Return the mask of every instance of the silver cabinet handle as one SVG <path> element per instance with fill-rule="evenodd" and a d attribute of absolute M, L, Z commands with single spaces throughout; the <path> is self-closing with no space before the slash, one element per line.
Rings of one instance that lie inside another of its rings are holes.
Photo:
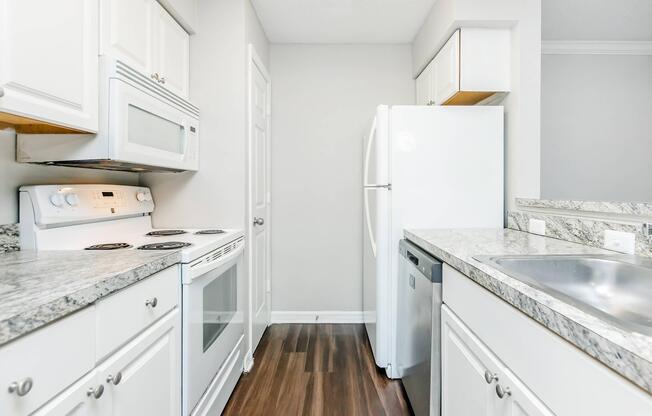
<path fill-rule="evenodd" d="M 13 382 L 9 385 L 8 390 L 9 393 L 14 393 L 21 397 L 27 395 L 31 390 L 33 386 L 33 380 L 28 377 L 17 382 Z"/>
<path fill-rule="evenodd" d="M 88 397 L 94 397 L 95 399 L 99 399 L 103 394 L 104 390 L 104 386 L 101 384 L 96 388 L 90 387 L 87 391 L 87 393 L 86 393 Z"/>
<path fill-rule="evenodd" d="M 3 97 L 5 93 L 5 91 L 3 87 L 0 87 L 0 97 Z"/>
<path fill-rule="evenodd" d="M 117 385 L 121 382 L 122 376 L 121 372 L 119 372 L 114 375 L 109 375 L 106 380 L 109 384 Z"/>
<path fill-rule="evenodd" d="M 257 218 L 255 217 L 252 224 L 260 226 L 264 225 L 264 219 L 262 218 Z"/>
<path fill-rule="evenodd" d="M 512 393 L 511 392 L 510 388 L 508 387 L 503 388 L 500 384 L 497 384 L 495 389 L 496 391 L 497 396 L 501 399 L 502 399 L 506 396 L 511 396 Z"/>
<path fill-rule="evenodd" d="M 145 305 L 149 307 L 155 308 L 157 306 L 158 302 L 157 298 L 155 297 L 151 298 L 153 299 L 146 300 Z"/>
<path fill-rule="evenodd" d="M 158 82 L 160 82 L 160 77 L 158 73 L 154 73 L 150 75 L 150 78 L 157 81 Z"/>
<path fill-rule="evenodd" d="M 488 385 L 495 381 L 498 381 L 498 376 L 496 373 L 492 373 L 488 370 L 486 370 L 484 374 L 484 377 Z"/>

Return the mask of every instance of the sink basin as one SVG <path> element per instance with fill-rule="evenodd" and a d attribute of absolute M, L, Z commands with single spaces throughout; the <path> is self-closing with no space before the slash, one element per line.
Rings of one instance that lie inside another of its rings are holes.
<path fill-rule="evenodd" d="M 621 255 L 543 255 L 541 256 L 476 256 L 475 259 L 491 266 L 504 273 L 570 304 L 586 312 L 597 316 L 627 331 L 632 331 L 652 336 L 652 261 Z"/>

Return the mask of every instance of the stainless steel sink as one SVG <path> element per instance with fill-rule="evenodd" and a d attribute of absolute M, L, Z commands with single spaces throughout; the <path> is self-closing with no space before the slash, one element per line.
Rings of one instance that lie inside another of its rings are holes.
<path fill-rule="evenodd" d="M 476 256 L 475 259 L 491 266 L 506 274 L 590 313 L 626 330 L 637 332 L 652 336 L 652 261 L 623 255 L 543 255 L 541 256 Z"/>

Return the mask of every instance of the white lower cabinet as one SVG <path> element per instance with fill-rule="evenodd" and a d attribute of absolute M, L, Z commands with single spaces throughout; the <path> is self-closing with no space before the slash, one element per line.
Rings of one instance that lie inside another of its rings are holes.
<path fill-rule="evenodd" d="M 180 403 L 181 380 L 180 365 L 180 311 L 176 309 L 169 314 L 124 347 L 98 367 L 99 376 L 105 387 L 105 395 L 102 415 L 107 416 L 141 415 L 178 416 L 181 410 Z"/>
<path fill-rule="evenodd" d="M 489 416 L 539 416 L 546 415 L 569 416 L 652 416 L 652 396 L 507 303 L 448 265 L 443 266 L 442 342 L 442 416 L 476 415 Z"/>
<path fill-rule="evenodd" d="M 55 397 L 36 412 L 35 416 L 81 415 L 86 416 L 118 416 L 139 415 L 178 416 L 181 410 L 180 403 L 180 321 L 179 309 L 175 309 L 126 345 L 121 349 L 70 387 Z"/>
<path fill-rule="evenodd" d="M 100 415 L 105 402 L 104 398 L 105 388 L 101 382 L 98 372 L 93 370 L 62 393 L 57 396 L 36 412 L 32 416 L 91 416 Z"/>
<path fill-rule="evenodd" d="M 447 307 L 442 306 L 442 416 L 477 415 L 491 416 L 498 415 L 549 416 L 553 414 L 519 381 L 493 355 Z"/>

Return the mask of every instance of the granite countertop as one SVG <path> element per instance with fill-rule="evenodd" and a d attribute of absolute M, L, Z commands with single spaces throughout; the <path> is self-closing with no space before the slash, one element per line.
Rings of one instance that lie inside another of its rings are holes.
<path fill-rule="evenodd" d="M 573 254 L 618 254 L 613 252 L 570 242 L 508 229 L 460 229 L 456 230 L 405 230 L 405 236 L 437 258 L 443 261 L 566 340 L 642 388 L 652 395 L 652 337 L 624 330 L 505 274 L 472 258 L 481 255 L 518 255 Z"/>
<path fill-rule="evenodd" d="M 83 308 L 88 305 L 129 285 L 143 279 L 180 261 L 180 251 L 159 251 L 119 250 L 110 252 L 92 251 L 18 251 L 0 255 L 0 346 L 18 337 Z"/>

